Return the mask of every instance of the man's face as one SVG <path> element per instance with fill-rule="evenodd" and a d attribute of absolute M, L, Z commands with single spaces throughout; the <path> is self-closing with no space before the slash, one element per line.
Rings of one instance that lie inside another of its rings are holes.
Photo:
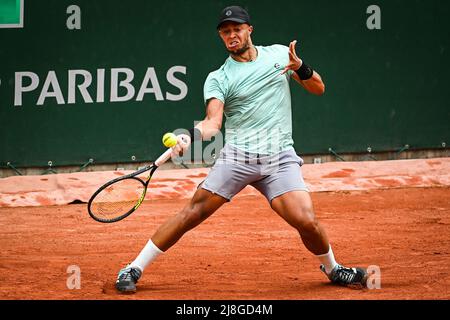
<path fill-rule="evenodd" d="M 252 32 L 253 27 L 246 24 L 241 24 L 234 22 L 229 21 L 222 24 L 219 29 L 219 34 L 223 41 L 227 50 L 229 53 L 238 55 L 243 53 L 249 49 L 250 45 L 250 36 Z"/>

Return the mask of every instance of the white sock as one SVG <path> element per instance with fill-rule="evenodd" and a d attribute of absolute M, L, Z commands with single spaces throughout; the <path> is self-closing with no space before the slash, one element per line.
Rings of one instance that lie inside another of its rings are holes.
<path fill-rule="evenodd" d="M 325 270 L 327 274 L 329 274 L 337 264 L 332 250 L 331 245 L 330 245 L 328 253 L 320 255 L 316 255 L 316 256 L 325 267 Z"/>
<path fill-rule="evenodd" d="M 130 267 L 134 267 L 139 268 L 142 273 L 144 270 L 147 266 L 149 264 L 157 258 L 164 251 L 162 251 L 153 243 L 151 239 L 150 239 L 146 245 L 142 250 L 138 256 L 136 258 L 130 265 Z"/>

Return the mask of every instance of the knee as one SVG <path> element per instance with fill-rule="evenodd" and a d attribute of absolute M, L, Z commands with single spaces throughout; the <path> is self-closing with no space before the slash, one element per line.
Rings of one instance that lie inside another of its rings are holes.
<path fill-rule="evenodd" d="M 202 222 L 206 217 L 206 213 L 202 210 L 200 206 L 189 206 L 185 208 L 184 208 L 182 212 L 180 213 L 180 217 L 181 223 L 184 228 L 188 230 L 191 229 Z"/>
<path fill-rule="evenodd" d="M 303 236 L 314 235 L 318 233 L 319 233 L 319 224 L 317 220 L 315 218 L 314 212 L 309 208 L 302 208 L 298 219 L 296 228 L 301 235 Z"/>

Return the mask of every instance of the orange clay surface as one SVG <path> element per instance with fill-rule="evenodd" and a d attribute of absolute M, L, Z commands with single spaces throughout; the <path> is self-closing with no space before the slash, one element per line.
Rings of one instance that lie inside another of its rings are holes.
<path fill-rule="evenodd" d="M 133 295 L 117 294 L 114 287 L 117 271 L 136 256 L 161 223 L 184 207 L 199 180 L 203 179 L 204 169 L 168 171 L 161 170 L 157 183 L 166 185 L 154 188 L 157 192 L 134 213 L 123 221 L 111 224 L 102 224 L 90 219 L 85 204 L 31 206 L 41 191 L 42 205 L 60 198 L 51 190 L 60 190 L 68 203 L 76 199 L 85 201 L 82 195 L 96 189 L 74 174 L 0 179 L 0 254 L 0 299 L 278 299 L 282 300 L 305 299 L 450 299 L 450 207 L 449 158 L 438 159 L 351 163 L 335 163 L 303 166 L 304 175 L 312 196 L 316 215 L 328 232 L 337 260 L 348 266 L 379 266 L 381 271 L 381 289 L 352 290 L 331 285 L 319 269 L 319 261 L 304 248 L 297 233 L 272 211 L 265 199 L 252 189 L 246 189 L 231 202 L 226 204 L 200 226 L 186 234 L 178 243 L 149 266 L 138 284 L 138 292 Z M 80 267 L 81 288 L 71 290 L 67 288 L 68 267 L 73 265 Z M 59 183 L 70 178 L 78 178 L 70 188 Z M 158 192 L 172 185 L 172 197 Z M 30 179 L 48 179 L 32 185 Z M 112 176 L 117 173 L 82 174 Z M 22 202 L 21 206 L 12 207 L 11 202 Z"/>

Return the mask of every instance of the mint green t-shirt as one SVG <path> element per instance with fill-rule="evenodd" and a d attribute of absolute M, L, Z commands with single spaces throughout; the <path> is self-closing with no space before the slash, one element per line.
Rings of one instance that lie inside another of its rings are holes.
<path fill-rule="evenodd" d="M 293 145 L 292 133 L 291 100 L 289 82 L 292 70 L 281 76 L 282 71 L 289 61 L 288 47 L 281 45 L 273 45 L 271 46 L 256 46 L 258 54 L 256 60 L 249 62 L 237 62 L 230 56 L 219 69 L 209 74 L 204 85 L 204 99 L 206 104 L 211 98 L 216 98 L 224 102 L 225 126 L 225 142 L 246 152 L 265 154 L 273 154 L 290 149 Z"/>

